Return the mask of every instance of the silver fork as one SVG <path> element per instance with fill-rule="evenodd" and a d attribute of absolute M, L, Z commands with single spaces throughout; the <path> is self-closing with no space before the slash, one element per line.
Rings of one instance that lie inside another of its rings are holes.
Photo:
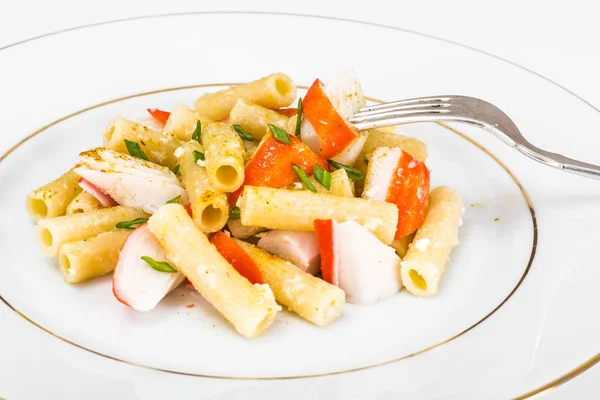
<path fill-rule="evenodd" d="M 515 148 L 523 154 L 540 163 L 591 178 L 600 179 L 600 166 L 572 159 L 559 154 L 546 151 L 535 146 L 525 139 L 515 124 L 505 113 L 495 106 L 483 100 L 466 96 L 448 95 L 416 98 L 368 106 L 360 109 L 350 121 L 359 130 L 364 130 L 381 127 L 422 122 L 433 122 L 437 121 L 452 122 L 459 122 L 476 125 L 492 133 L 508 145 Z"/>

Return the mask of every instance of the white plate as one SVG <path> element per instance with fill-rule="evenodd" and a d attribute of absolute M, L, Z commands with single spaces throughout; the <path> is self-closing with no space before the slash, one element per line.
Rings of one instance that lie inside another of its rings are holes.
<path fill-rule="evenodd" d="M 523 395 L 580 366 L 599 352 L 600 324 L 591 314 L 600 297 L 595 287 L 600 271 L 594 267 L 596 234 L 600 213 L 594 206 L 600 184 L 534 164 L 475 128 L 427 124 L 403 127 L 403 132 L 421 138 L 429 145 L 433 185 L 452 185 L 463 195 L 467 208 L 458 248 L 453 255 L 437 297 L 421 300 L 404 293 L 370 307 L 348 306 L 342 318 L 328 328 L 317 328 L 290 314 L 282 313 L 267 334 L 251 342 L 240 337 L 199 297 L 179 288 L 151 313 L 135 313 L 113 300 L 108 277 L 77 286 L 63 283 L 55 264 L 41 256 L 24 204 L 25 194 L 71 167 L 79 151 L 99 145 L 101 129 L 116 115 L 134 118 L 150 107 L 169 109 L 181 102 L 189 104 L 202 92 L 219 89 L 214 85 L 248 81 L 275 71 L 287 72 L 301 86 L 350 66 L 356 70 L 368 95 L 384 100 L 445 93 L 465 94 L 488 99 L 511 115 L 528 139 L 542 147 L 597 163 L 600 141 L 588 133 L 600 130 L 600 114 L 563 90 L 518 68 L 461 47 L 398 30 L 336 20 L 281 15 L 211 13 L 144 19 L 91 27 L 30 42 L 0 52 L 0 106 L 4 131 L 0 141 L 0 243 L 0 294 L 8 307 L 0 308 L 0 396 L 20 398 L 52 394 L 59 398 L 77 397 L 87 387 L 86 397 L 163 398 L 167 392 L 177 398 L 262 397 L 290 391 L 301 398 L 319 395 L 326 398 L 399 398 L 502 398 Z M 299 40 L 290 40 L 291 32 L 303 32 Z M 34 377 L 35 386 L 25 384 Z"/>

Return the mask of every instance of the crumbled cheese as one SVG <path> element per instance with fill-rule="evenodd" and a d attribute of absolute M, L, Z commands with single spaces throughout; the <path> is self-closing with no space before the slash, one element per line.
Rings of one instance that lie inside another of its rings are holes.
<path fill-rule="evenodd" d="M 180 158 L 185 152 L 186 151 L 182 148 L 184 147 L 179 147 L 174 151 L 174 155 L 176 158 Z"/>
<path fill-rule="evenodd" d="M 227 230 L 225 230 L 223 231 L 226 236 L 231 237 L 231 233 Z"/>
<path fill-rule="evenodd" d="M 416 241 L 414 246 L 418 251 L 423 252 L 428 248 L 431 243 L 431 240 L 428 238 L 422 238 Z"/>
<path fill-rule="evenodd" d="M 205 167 L 206 165 L 206 161 L 204 160 L 199 159 L 196 161 L 197 165 L 198 165 L 202 167 Z"/>
<path fill-rule="evenodd" d="M 291 296 L 296 292 L 305 288 L 305 284 L 301 276 L 297 275 L 292 278 L 293 279 L 288 279 L 284 282 L 284 286 L 283 291 L 287 296 Z"/>
<path fill-rule="evenodd" d="M 303 189 L 303 184 L 299 182 L 294 182 L 293 184 L 293 188 L 298 190 Z"/>

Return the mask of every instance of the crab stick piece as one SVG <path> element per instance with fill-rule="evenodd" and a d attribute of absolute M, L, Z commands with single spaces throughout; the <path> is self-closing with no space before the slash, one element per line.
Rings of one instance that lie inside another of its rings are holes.
<path fill-rule="evenodd" d="M 210 243 L 214 245 L 219 253 L 243 276 L 253 284 L 264 284 L 265 282 L 260 271 L 250 256 L 238 245 L 236 241 L 223 232 L 217 232 L 210 238 Z"/>
<path fill-rule="evenodd" d="M 368 166 L 364 190 L 362 195 L 365 199 L 385 201 L 395 204 L 398 208 L 398 221 L 395 239 L 399 239 L 407 236 L 416 231 L 423 223 L 427 209 L 430 185 L 430 174 L 425 164 L 399 148 L 380 147 L 374 151 Z"/>
<path fill-rule="evenodd" d="M 159 207 L 171 200 L 180 196 L 183 203 L 188 203 L 187 195 L 176 175 L 169 169 L 150 162 L 115 151 L 101 148 L 97 148 L 80 154 L 80 163 L 74 168 L 75 172 L 102 192 L 112 198 L 119 204 L 142 210 L 151 214 Z"/>
<path fill-rule="evenodd" d="M 166 262 L 166 255 L 164 250 L 149 230 L 148 224 L 143 224 L 132 232 L 125 241 L 119 255 L 112 282 L 113 293 L 118 301 L 138 311 L 148 311 L 156 307 L 159 301 L 183 282 L 185 276 L 175 270 L 167 272 L 157 270 L 141 257 L 148 257 L 157 262 Z"/>
<path fill-rule="evenodd" d="M 244 184 L 236 191 L 230 194 L 228 202 L 232 205 L 236 203 L 245 186 L 249 185 L 254 186 L 263 186 L 277 188 L 289 185 L 299 180 L 291 164 L 297 164 L 309 177 L 313 173 L 315 164 L 318 164 L 325 169 L 329 169 L 327 162 L 315 153 L 304 143 L 292 136 L 289 137 L 291 144 L 286 144 L 277 140 L 270 134 L 264 136 L 259 146 L 245 168 L 245 177 Z"/>
<path fill-rule="evenodd" d="M 164 127 L 171 114 L 170 112 L 163 111 L 157 108 L 149 108 L 151 109 L 147 109 L 148 113 L 160 124 Z"/>
<path fill-rule="evenodd" d="M 338 223 L 332 220 L 319 220 L 314 222 L 322 257 L 322 270 L 324 279 L 340 287 L 346 294 L 347 301 L 356 304 L 370 304 L 388 297 L 400 291 L 402 287 L 402 281 L 400 275 L 400 265 L 401 261 L 394 249 L 381 243 L 376 237 L 365 228 L 353 221 Z"/>
<path fill-rule="evenodd" d="M 102 206 L 107 207 L 112 207 L 118 205 L 111 197 L 107 195 L 91 183 L 83 178 L 79 178 L 78 184 L 83 190 L 93 196 Z"/>
<path fill-rule="evenodd" d="M 292 263 L 302 270 L 310 274 L 315 275 L 319 272 L 320 266 L 320 256 L 318 242 L 315 233 L 285 230 L 272 230 L 263 234 L 257 244 L 258 247 L 266 251 Z"/>

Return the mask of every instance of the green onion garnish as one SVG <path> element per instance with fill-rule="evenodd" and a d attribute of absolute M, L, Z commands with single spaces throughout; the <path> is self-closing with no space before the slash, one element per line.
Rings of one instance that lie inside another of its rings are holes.
<path fill-rule="evenodd" d="M 239 207 L 235 206 L 231 211 L 229 215 L 229 219 L 240 219 L 241 217 L 241 211 Z"/>
<path fill-rule="evenodd" d="M 192 135 L 192 140 L 199 142 L 201 141 L 201 131 L 202 129 L 200 120 L 197 120 L 195 129 Z"/>
<path fill-rule="evenodd" d="M 160 262 L 156 261 L 150 257 L 148 256 L 142 256 L 141 259 L 143 260 L 151 267 L 155 270 L 160 272 L 169 273 L 174 273 L 179 272 L 171 266 L 171 265 L 166 262 Z"/>
<path fill-rule="evenodd" d="M 164 204 L 174 204 L 179 203 L 181 199 L 181 195 L 180 195 L 176 197 L 172 199 L 171 199 Z"/>
<path fill-rule="evenodd" d="M 254 139 L 252 135 L 244 130 L 240 125 L 236 124 L 235 123 L 232 127 L 238 134 L 241 138 L 242 140 L 249 141 L 254 141 Z"/>
<path fill-rule="evenodd" d="M 305 172 L 297 165 L 296 164 L 292 164 L 292 166 L 296 174 L 305 187 L 312 192 L 316 192 L 316 189 L 312 182 L 309 179 Z"/>
<path fill-rule="evenodd" d="M 328 190 L 330 189 L 331 183 L 331 174 L 326 170 L 319 165 L 315 164 L 314 174 L 313 174 L 315 179 L 324 187 Z"/>
<path fill-rule="evenodd" d="M 336 162 L 332 160 L 328 159 L 327 162 L 332 166 L 337 169 L 342 169 L 346 170 L 347 173 L 349 178 L 356 180 L 361 180 L 365 178 L 364 174 L 361 172 L 353 168 L 343 164 Z"/>
<path fill-rule="evenodd" d="M 148 161 L 148 157 L 146 155 L 142 150 L 139 144 L 136 142 L 125 139 L 124 138 L 124 142 L 128 151 L 131 156 L 139 158 Z"/>
<path fill-rule="evenodd" d="M 129 221 L 123 221 L 116 224 L 116 228 L 123 229 L 135 229 L 137 228 L 148 221 L 148 218 L 136 218 L 136 219 Z"/>
<path fill-rule="evenodd" d="M 172 169 L 173 173 L 177 174 L 180 168 L 180 164 L 177 164 L 173 169 L 173 171 Z"/>
<path fill-rule="evenodd" d="M 194 149 L 193 154 L 195 162 L 199 161 L 197 160 L 205 161 L 205 154 Z"/>
<path fill-rule="evenodd" d="M 268 127 L 273 137 L 280 142 L 286 144 L 291 144 L 291 142 L 289 136 L 286 131 L 272 124 L 268 124 Z"/>
<path fill-rule="evenodd" d="M 297 108 L 297 117 L 295 131 L 295 136 L 299 136 L 301 132 L 301 124 L 303 116 L 302 102 L 302 98 L 299 98 Z"/>

